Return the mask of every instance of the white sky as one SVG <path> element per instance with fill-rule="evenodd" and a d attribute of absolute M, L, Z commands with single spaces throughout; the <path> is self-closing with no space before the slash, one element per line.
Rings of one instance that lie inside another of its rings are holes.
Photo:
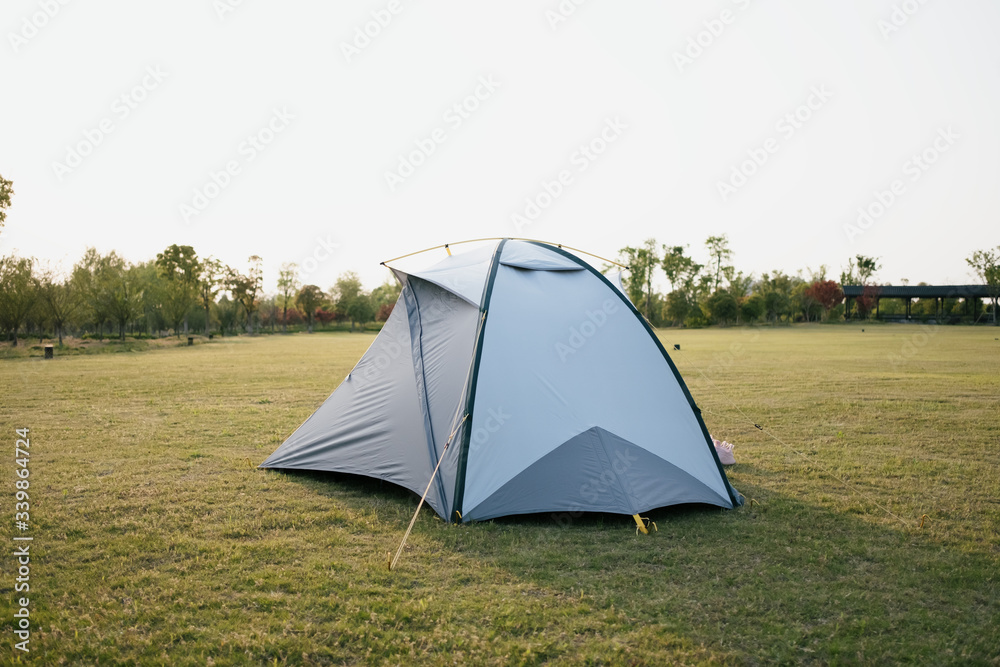
<path fill-rule="evenodd" d="M 522 236 L 556 241 L 609 256 L 650 236 L 670 245 L 687 245 L 701 259 L 706 236 L 728 233 L 738 268 L 756 273 L 828 265 L 833 279 L 855 253 L 881 257 L 879 279 L 971 283 L 964 259 L 974 250 L 999 245 L 1000 176 L 1000 6 L 993 2 L 724 0 L 673 3 L 585 1 L 564 21 L 550 25 L 560 2 L 270 2 L 246 0 L 186 0 L 166 2 L 6 0 L 0 13 L 2 96 L 0 123 L 0 175 L 13 180 L 16 194 L 0 239 L 0 253 L 18 252 L 71 266 L 89 245 L 143 261 L 175 242 L 243 269 L 250 254 L 264 257 L 266 289 L 273 289 L 280 263 L 293 260 L 313 270 L 304 278 L 327 289 L 344 270 L 357 270 L 370 288 L 389 276 L 379 261 L 439 243 L 486 236 Z M 511 216 L 518 213 L 563 171 L 567 185 L 535 219 L 517 228 Z M 434 153 L 392 190 L 385 177 L 419 142 L 434 144 Z M 202 211 L 185 219 L 181 211 L 230 162 L 238 170 Z M 767 160 L 724 200 L 718 188 L 751 152 L 767 148 Z M 867 229 L 844 230 L 898 178 L 896 198 Z M 343 48 L 376 12 L 392 20 L 348 61 Z M 577 151 L 603 133 L 613 140 L 591 161 Z M 674 57 L 699 37 L 706 46 L 686 65 Z M 480 96 L 465 119 L 448 110 L 478 90 Z M 925 151 L 936 161 L 924 170 L 907 161 Z M 806 119 L 796 128 L 778 121 L 797 110 Z M 243 143 L 260 132 L 267 145 Z M 66 157 L 83 142 L 80 161 Z M 103 123 L 112 132 L 93 142 Z"/>

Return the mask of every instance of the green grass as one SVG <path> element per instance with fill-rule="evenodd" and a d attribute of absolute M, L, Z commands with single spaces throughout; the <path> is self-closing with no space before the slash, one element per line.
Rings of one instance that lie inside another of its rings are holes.
<path fill-rule="evenodd" d="M 608 515 L 515 517 L 454 527 L 423 510 L 396 572 L 386 568 L 417 502 L 410 493 L 376 481 L 328 474 L 288 474 L 255 468 L 335 388 L 374 337 L 369 333 L 227 339 L 139 353 L 0 360 L 0 436 L 9 443 L 0 465 L 0 494 L 13 493 L 14 428 L 31 428 L 32 650 L 27 660 L 36 664 L 396 664 L 957 663 L 1000 662 L 998 564 L 1000 553 L 1000 334 L 995 328 L 896 326 L 663 331 L 662 336 L 691 389 L 714 436 L 736 443 L 737 465 L 728 470 L 733 485 L 753 501 L 735 511 L 690 506 L 650 512 L 659 532 L 637 537 L 630 517 Z M 12 661 L 13 559 L 5 556 L 0 581 L 0 664 Z M 11 545 L 13 504 L 7 502 L 6 541 Z"/>

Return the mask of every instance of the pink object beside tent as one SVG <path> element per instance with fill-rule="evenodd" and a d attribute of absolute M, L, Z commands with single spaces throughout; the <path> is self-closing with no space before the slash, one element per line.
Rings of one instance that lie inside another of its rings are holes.
<path fill-rule="evenodd" d="M 734 445 L 725 441 L 720 441 L 713 438 L 713 442 L 719 459 L 722 465 L 731 465 L 735 464 L 735 458 L 733 452 Z"/>

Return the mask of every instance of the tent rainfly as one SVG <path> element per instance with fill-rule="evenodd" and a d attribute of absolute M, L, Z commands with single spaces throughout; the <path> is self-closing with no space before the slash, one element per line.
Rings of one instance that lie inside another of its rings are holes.
<path fill-rule="evenodd" d="M 440 517 L 457 522 L 548 511 L 605 512 L 631 515 L 678 503 L 704 503 L 729 508 L 742 504 L 742 497 L 728 482 L 699 411 L 666 350 L 620 288 L 587 263 L 562 248 L 539 242 L 507 239 L 447 258 L 428 268 L 408 272 L 392 269 L 403 287 L 392 313 L 368 350 L 337 390 L 260 466 L 264 468 L 333 471 L 379 478 L 427 495 L 427 501 Z"/>

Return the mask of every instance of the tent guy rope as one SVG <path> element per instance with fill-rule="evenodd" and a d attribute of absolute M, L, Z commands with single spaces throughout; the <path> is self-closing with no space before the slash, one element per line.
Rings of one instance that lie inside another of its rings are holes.
<path fill-rule="evenodd" d="M 910 522 L 894 513 L 871 495 L 845 478 L 837 474 L 808 455 L 788 443 L 745 413 L 735 401 L 715 383 L 710 376 L 688 358 L 688 363 L 703 377 L 707 380 L 714 390 L 745 420 L 754 427 L 764 433 L 790 451 L 808 461 L 826 475 L 841 482 L 848 490 L 866 499 L 882 511 L 906 525 L 910 525 Z M 704 413 L 713 414 L 710 410 L 701 409 Z M 923 525 L 923 520 L 921 520 L 921 528 Z"/>

